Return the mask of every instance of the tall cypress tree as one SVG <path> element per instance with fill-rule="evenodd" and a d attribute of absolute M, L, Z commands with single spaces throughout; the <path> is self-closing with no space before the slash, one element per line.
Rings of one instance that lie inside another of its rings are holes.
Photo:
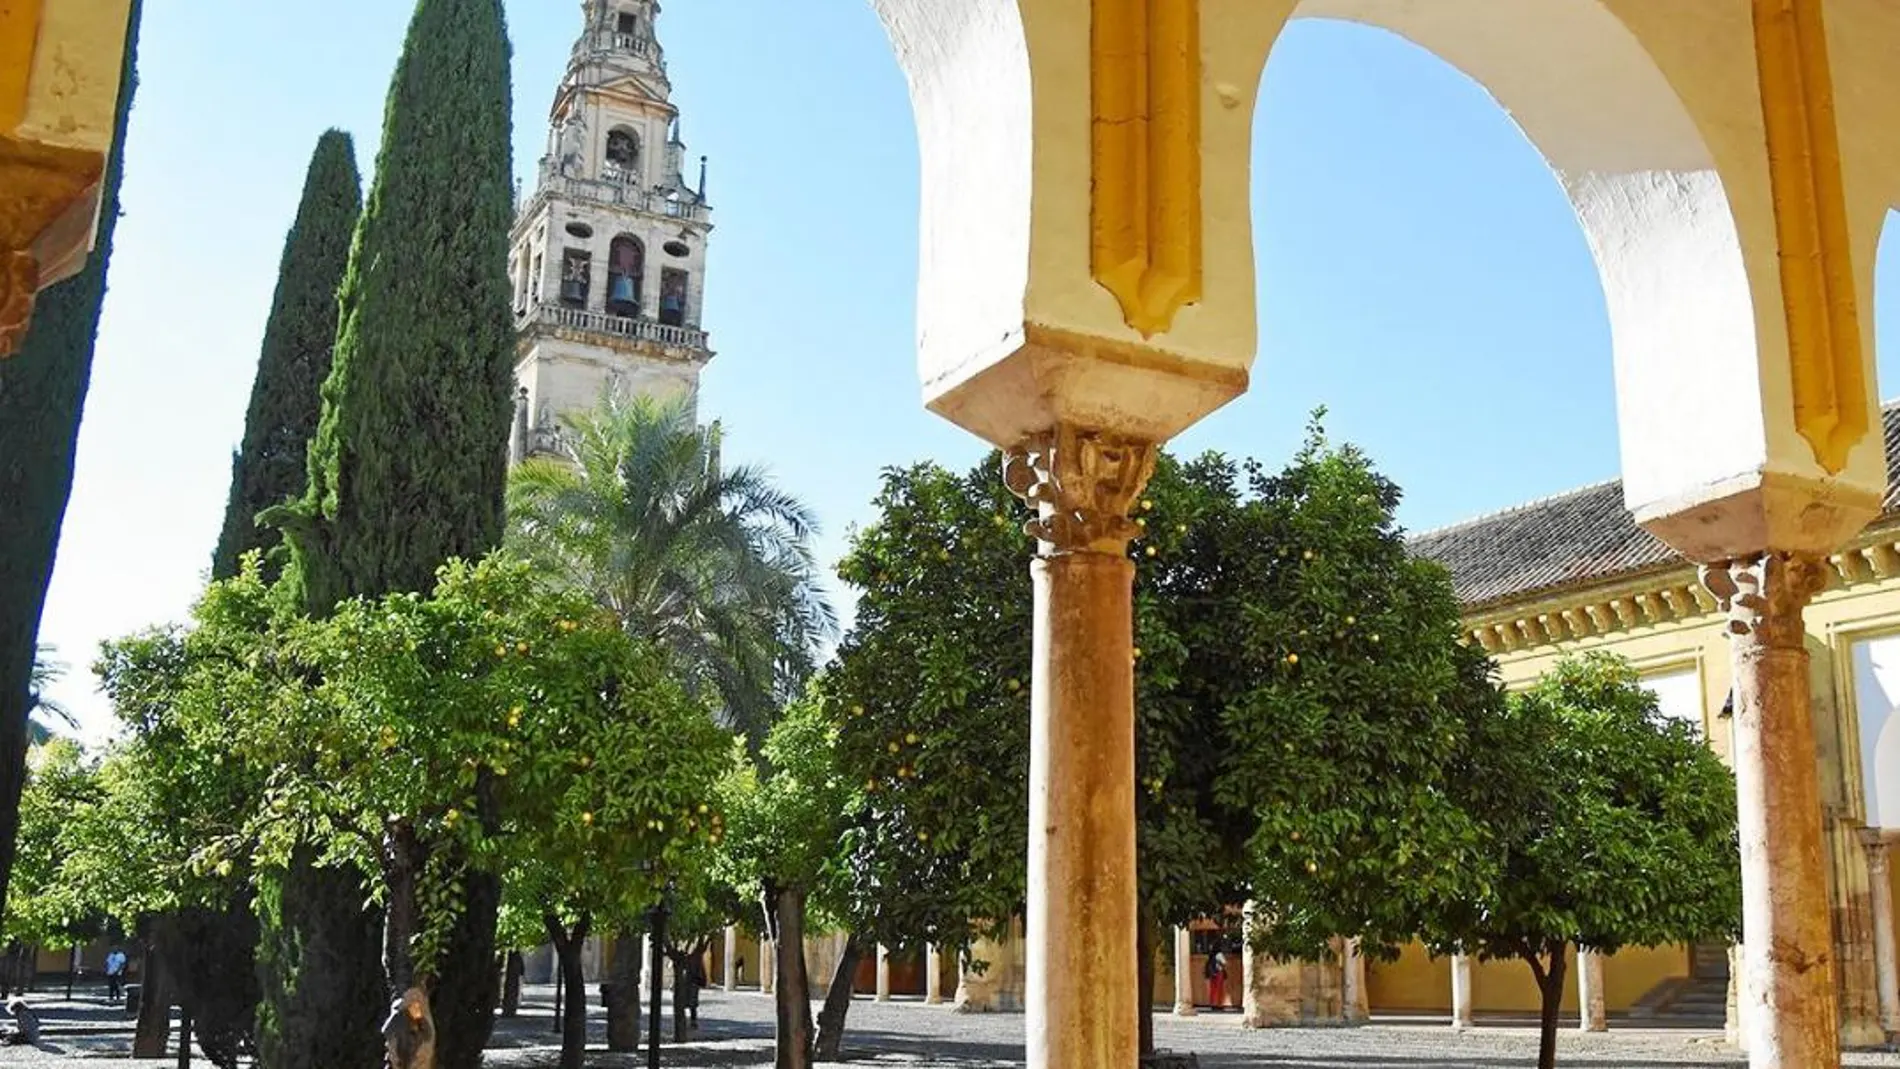
<path fill-rule="evenodd" d="M 302 495 L 306 487 L 307 449 L 317 429 L 321 402 L 320 389 L 330 371 L 338 326 L 338 289 L 348 263 L 353 233 L 361 211 L 361 183 L 350 135 L 334 129 L 321 135 L 311 160 L 296 217 L 286 239 L 277 284 L 249 402 L 241 449 L 233 455 L 232 481 L 223 529 L 214 556 L 212 578 L 221 579 L 236 575 L 241 557 L 252 550 L 270 551 L 280 543 L 277 529 L 256 524 L 259 512 Z"/>
<path fill-rule="evenodd" d="M 308 459 L 309 487 L 300 503 L 266 512 L 266 520 L 282 524 L 290 551 L 284 586 L 312 615 L 325 615 L 346 598 L 432 590 L 436 570 L 448 557 L 480 557 L 501 540 L 513 354 L 506 258 L 513 208 L 511 177 L 510 55 L 501 0 L 418 0 L 390 91 L 374 182 L 356 233 L 340 296 L 341 316 L 334 363 L 324 385 L 322 416 Z M 364 1005 L 345 977 L 323 974 L 338 961 L 361 961 L 361 925 L 332 923 L 296 932 L 296 919 L 335 919 L 338 912 L 317 907 L 313 896 L 340 893 L 324 871 L 305 864 L 281 873 L 284 927 L 265 936 L 276 982 L 267 984 L 261 1049 L 271 1051 L 267 1069 L 365 1069 L 376 1064 L 380 1006 Z M 492 874 L 466 871 L 455 935 L 437 967 L 431 999 L 437 1027 L 437 1064 L 444 1069 L 474 1067 L 490 1033 L 496 976 L 492 954 L 500 884 Z M 316 1031 L 340 1030 L 351 1038 L 347 1052 L 319 1062 Z M 392 973 L 400 982 L 407 968 L 392 960 Z M 321 944 L 326 954 L 299 954 Z"/>
<path fill-rule="evenodd" d="M 31 681 L 41 619 L 72 483 L 78 431 L 90 380 L 94 349 L 120 201 L 127 122 L 136 86 L 136 55 L 142 4 L 135 0 L 131 7 L 113 147 L 106 165 L 94 248 L 80 273 L 40 294 L 25 341 L 13 356 L 0 361 L 0 912 L 3 908 L 13 859 L 33 688 Z"/>

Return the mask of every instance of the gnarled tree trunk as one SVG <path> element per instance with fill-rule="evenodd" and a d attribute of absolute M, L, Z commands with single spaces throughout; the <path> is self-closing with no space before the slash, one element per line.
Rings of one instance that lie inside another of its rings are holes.
<path fill-rule="evenodd" d="M 609 1050 L 615 1052 L 632 1052 L 638 1049 L 641 1032 L 641 931 L 627 928 L 613 938 L 608 982 L 605 986 L 604 998 L 607 1022 L 607 1041 Z"/>
<path fill-rule="evenodd" d="M 170 1019 L 174 998 L 170 964 L 159 950 L 155 939 L 148 936 L 145 941 L 142 956 L 141 977 L 143 985 L 142 998 L 133 1041 L 133 1058 L 155 1059 L 164 1057 L 170 1034 Z"/>
<path fill-rule="evenodd" d="M 586 1040 L 586 999 L 584 993 L 582 950 L 591 925 L 590 917 L 583 914 L 570 932 L 554 914 L 544 916 L 544 925 L 555 950 L 558 968 L 569 995 L 565 1005 L 561 1028 L 560 1069 L 582 1069 Z"/>
<path fill-rule="evenodd" d="M 812 1024 L 810 1012 L 809 984 L 804 961 L 804 931 L 805 891 L 794 887 L 781 887 L 768 880 L 764 889 L 765 911 L 775 949 L 775 1010 L 776 1016 L 775 1069 L 810 1069 L 812 1062 Z"/>
<path fill-rule="evenodd" d="M 1541 954 L 1548 957 L 1548 966 L 1541 960 L 1539 949 L 1527 947 L 1523 955 L 1530 966 L 1537 981 L 1541 996 L 1539 1069 L 1555 1069 L 1558 1021 L 1567 970 L 1566 952 L 1567 940 L 1551 940 L 1541 950 Z"/>
<path fill-rule="evenodd" d="M 814 1046 L 814 1061 L 839 1061 L 847 1016 L 853 999 L 857 969 L 865 955 L 865 945 L 856 933 L 851 933 L 847 937 L 817 1022 L 817 1034 Z"/>
<path fill-rule="evenodd" d="M 503 1017 L 512 1018 L 518 1016 L 525 963 L 519 950 L 509 950 L 505 956 L 503 967 L 503 979 L 501 993 L 501 1013 Z"/>

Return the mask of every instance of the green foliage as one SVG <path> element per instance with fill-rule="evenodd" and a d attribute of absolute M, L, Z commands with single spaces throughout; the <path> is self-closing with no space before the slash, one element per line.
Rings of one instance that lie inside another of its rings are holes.
<path fill-rule="evenodd" d="M 1627 661 L 1598 652 L 1557 663 L 1531 690 L 1511 696 L 1507 711 L 1482 738 L 1473 784 L 1508 784 L 1510 789 L 1465 800 L 1492 832 L 1489 848 L 1498 876 L 1486 894 L 1440 916 L 1434 940 L 1442 950 L 1464 950 L 1483 958 L 1536 958 L 1569 943 L 1611 955 L 1621 948 L 1740 938 L 1740 876 L 1734 777 L 1699 737 L 1699 727 L 1663 716 Z"/>
<path fill-rule="evenodd" d="M 715 861 L 715 878 L 734 888 L 747 902 L 760 903 L 767 883 L 804 889 L 821 928 L 877 912 L 867 904 L 849 905 L 853 895 L 876 899 L 875 887 L 856 885 L 839 847 L 856 833 L 856 815 L 861 809 L 861 793 L 844 775 L 838 760 L 838 730 L 816 692 L 792 704 L 771 730 L 760 753 L 767 774 L 740 748 L 735 750 L 731 765 L 717 788 L 721 808 L 727 815 L 727 838 Z"/>
<path fill-rule="evenodd" d="M 98 916 L 84 894 L 66 878 L 67 861 L 75 847 L 75 827 L 87 811 L 98 805 L 102 791 L 97 763 L 87 758 L 75 742 L 57 738 L 34 751 L 28 762 L 28 776 L 20 803 L 20 828 L 14 872 L 14 885 L 1 934 L 7 942 L 53 946 L 71 945 L 98 933 Z"/>
<path fill-rule="evenodd" d="M 118 218 L 127 126 L 137 85 L 136 60 L 143 0 L 132 0 L 113 142 L 101 180 L 100 208 L 92 252 L 79 274 L 40 293 L 26 337 L 16 353 L 0 362 L 0 508 L 0 911 L 4 913 L 23 783 L 39 626 L 72 484 L 78 430 L 91 374 L 95 341 Z"/>
<path fill-rule="evenodd" d="M 292 551 L 286 578 L 308 611 L 319 615 L 351 596 L 430 590 L 438 567 L 451 557 L 477 558 L 500 542 L 514 350 L 505 264 L 513 209 L 510 158 L 510 52 L 500 0 L 419 0 L 392 83 L 373 186 L 358 226 L 340 293 L 341 314 L 333 368 L 323 386 L 323 410 L 309 457 L 308 490 L 300 504 L 265 514 L 283 527 Z"/>
<path fill-rule="evenodd" d="M 1026 812 L 1031 617 L 1027 569 L 1033 547 L 1021 532 L 1022 512 L 989 463 L 960 476 L 929 463 L 888 471 L 876 502 L 877 521 L 855 534 L 839 575 L 861 590 L 855 625 L 839 649 L 836 665 L 819 680 L 822 708 L 836 725 L 838 769 L 864 801 L 841 846 L 864 910 L 852 920 L 867 936 L 894 946 L 925 938 L 954 948 L 968 942 L 973 924 L 1005 925 L 1025 898 Z"/>
<path fill-rule="evenodd" d="M 795 696 L 810 673 L 818 645 L 835 629 L 835 616 L 819 588 L 810 543 L 817 525 L 808 507 L 776 487 L 762 468 L 721 466 L 719 428 L 695 426 L 690 403 L 606 395 L 594 411 L 569 417 L 561 457 L 533 457 L 510 472 L 508 544 L 556 585 L 580 590 L 618 618 L 630 633 L 669 652 L 692 691 L 716 694 L 729 721 L 757 741 L 781 705 Z"/>
<path fill-rule="evenodd" d="M 1218 780 L 1218 797 L 1252 819 L 1243 870 L 1255 898 L 1269 904 L 1253 937 L 1278 956 L 1316 958 L 1335 935 L 1360 936 L 1369 954 L 1385 952 L 1416 934 L 1421 913 L 1484 893 L 1480 826 L 1452 797 L 1453 775 L 1476 722 L 1495 710 L 1495 692 L 1485 677 L 1482 655 L 1460 645 L 1459 605 L 1440 567 L 1408 556 L 1394 517 L 1400 494 L 1356 448 L 1330 446 L 1316 420 L 1299 455 L 1276 477 L 1250 468 L 1251 503 L 1239 515 L 1213 591 L 1223 638 L 1204 651 L 1224 667 L 1228 688 L 1219 698 L 1226 764 Z"/>
<path fill-rule="evenodd" d="M 241 556 L 253 550 L 271 551 L 280 541 L 277 530 L 256 524 L 259 512 L 302 495 L 305 488 L 308 444 L 316 431 L 321 407 L 320 388 L 330 372 L 338 325 L 338 288 L 348 261 L 352 237 L 361 209 L 361 183 L 349 134 L 332 129 L 321 136 L 312 157 L 295 220 L 287 236 L 248 409 L 242 447 L 233 457 L 232 482 L 222 531 L 213 559 L 212 578 L 221 579 L 237 575 Z"/>
<path fill-rule="evenodd" d="M 1482 656 L 1460 646 L 1458 605 L 1441 570 L 1408 557 L 1393 516 L 1399 494 L 1356 449 L 1329 445 L 1316 423 L 1304 450 L 1278 475 L 1213 454 L 1182 463 L 1164 454 L 1134 516 L 1136 703 L 1139 865 L 1144 909 L 1160 924 L 1177 924 L 1250 896 L 1273 903 L 1255 937 L 1278 955 L 1320 956 L 1333 935 L 1363 936 L 1374 954 L 1412 937 L 1421 912 L 1471 895 L 1481 839 L 1476 825 L 1447 794 L 1473 728 L 1497 702 Z M 842 839 L 856 887 L 855 923 L 893 945 L 923 937 L 959 944 L 972 920 L 1006 921 L 1024 894 L 1031 593 L 1025 569 L 1033 550 L 990 462 L 960 477 L 929 464 L 887 472 L 875 523 L 857 534 L 840 574 L 862 590 L 856 625 L 820 686 L 838 734 L 838 764 L 863 801 Z"/>

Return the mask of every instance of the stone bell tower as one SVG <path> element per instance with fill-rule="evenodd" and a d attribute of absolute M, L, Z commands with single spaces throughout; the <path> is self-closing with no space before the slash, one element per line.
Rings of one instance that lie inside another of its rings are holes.
<path fill-rule="evenodd" d="M 553 102 L 547 152 L 540 161 L 536 188 L 521 206 L 512 235 L 510 266 L 518 341 L 517 378 L 520 388 L 512 452 L 516 459 L 551 448 L 562 414 L 593 407 L 605 391 L 696 398 L 700 371 L 713 356 L 700 324 L 706 246 L 712 223 L 705 195 L 706 161 L 701 157 L 691 182 L 662 49 L 655 34 L 658 0 L 583 0 L 584 24 Z"/>

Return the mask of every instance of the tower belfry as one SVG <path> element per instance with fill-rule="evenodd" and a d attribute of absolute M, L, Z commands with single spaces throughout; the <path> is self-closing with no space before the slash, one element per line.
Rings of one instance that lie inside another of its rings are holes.
<path fill-rule="evenodd" d="M 512 235 L 510 267 L 518 342 L 516 373 L 522 399 L 513 451 L 516 458 L 549 448 L 563 413 L 592 408 L 605 392 L 696 398 L 700 371 L 713 356 L 700 325 L 706 245 L 711 226 L 702 157 L 695 182 L 688 182 L 686 152 L 654 23 L 660 12 L 658 0 L 582 0 L 584 23 L 551 108 L 547 151 L 540 162 L 535 190 L 521 206 Z"/>

